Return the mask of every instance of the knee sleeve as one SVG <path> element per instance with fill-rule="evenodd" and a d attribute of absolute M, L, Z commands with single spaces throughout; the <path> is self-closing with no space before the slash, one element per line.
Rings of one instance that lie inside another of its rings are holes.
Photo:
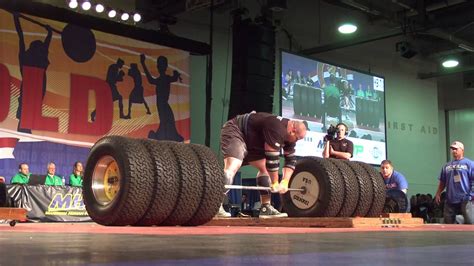
<path fill-rule="evenodd" d="M 272 186 L 271 185 L 271 181 L 269 176 L 258 176 L 257 179 L 257 186 L 268 187 Z M 259 190 L 260 194 L 263 195 L 269 195 L 270 193 L 270 191 L 266 190 Z"/>

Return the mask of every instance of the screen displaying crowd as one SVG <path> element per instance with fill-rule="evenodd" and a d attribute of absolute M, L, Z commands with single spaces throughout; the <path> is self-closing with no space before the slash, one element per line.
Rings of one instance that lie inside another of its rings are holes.
<path fill-rule="evenodd" d="M 304 140 L 297 142 L 296 152 L 298 156 L 321 156 L 324 145 L 324 138 L 330 125 L 335 125 L 341 122 L 348 126 L 349 130 L 347 136 L 354 144 L 353 160 L 361 161 L 371 164 L 378 164 L 386 158 L 386 149 L 384 87 L 384 78 L 341 67 L 283 51 L 281 55 L 281 98 L 282 116 L 287 118 L 307 120 L 309 131 Z"/>

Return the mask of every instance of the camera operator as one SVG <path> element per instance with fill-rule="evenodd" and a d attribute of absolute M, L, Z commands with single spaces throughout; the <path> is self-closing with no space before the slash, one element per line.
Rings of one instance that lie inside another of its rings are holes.
<path fill-rule="evenodd" d="M 343 123 L 338 123 L 335 128 L 332 126 L 327 130 L 327 134 L 324 139 L 325 139 L 325 145 L 323 151 L 323 158 L 332 158 L 349 160 L 353 154 L 353 142 L 345 138 L 348 133 L 348 127 Z"/>

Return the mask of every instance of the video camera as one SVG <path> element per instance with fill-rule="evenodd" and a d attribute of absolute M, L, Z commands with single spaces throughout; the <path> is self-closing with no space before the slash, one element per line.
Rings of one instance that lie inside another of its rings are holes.
<path fill-rule="evenodd" d="M 327 134 L 324 138 L 324 141 L 330 141 L 335 139 L 337 133 L 340 131 L 339 128 L 336 127 L 332 125 L 331 124 L 327 130 Z"/>

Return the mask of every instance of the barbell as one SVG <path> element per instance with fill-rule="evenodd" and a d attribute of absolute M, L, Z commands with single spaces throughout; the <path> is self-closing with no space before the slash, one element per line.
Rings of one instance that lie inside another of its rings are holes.
<path fill-rule="evenodd" d="M 86 209 L 92 220 L 103 225 L 163 226 L 188 225 L 194 226 L 204 224 L 213 219 L 223 201 L 225 191 L 229 189 L 272 190 L 268 187 L 232 185 L 225 185 L 225 176 L 220 161 L 212 150 L 203 145 L 146 139 L 136 139 L 119 136 L 106 136 L 96 142 L 90 150 L 85 169 L 83 185 L 83 198 Z M 310 157 L 299 159 L 289 183 L 289 192 L 282 195 L 282 204 L 286 213 L 293 217 L 325 217 L 378 216 L 382 211 L 385 198 L 379 197 L 386 192 L 379 174 L 373 167 L 358 162 Z"/>
<path fill-rule="evenodd" d="M 228 189 L 232 189 L 251 190 L 266 191 L 270 191 L 272 190 L 270 187 L 254 186 L 233 185 L 232 185 L 225 185 L 225 188 Z M 304 193 L 306 192 L 306 188 L 304 187 L 300 188 L 288 188 L 288 191 L 296 191 Z M 276 193 L 278 192 L 273 192 Z"/>

